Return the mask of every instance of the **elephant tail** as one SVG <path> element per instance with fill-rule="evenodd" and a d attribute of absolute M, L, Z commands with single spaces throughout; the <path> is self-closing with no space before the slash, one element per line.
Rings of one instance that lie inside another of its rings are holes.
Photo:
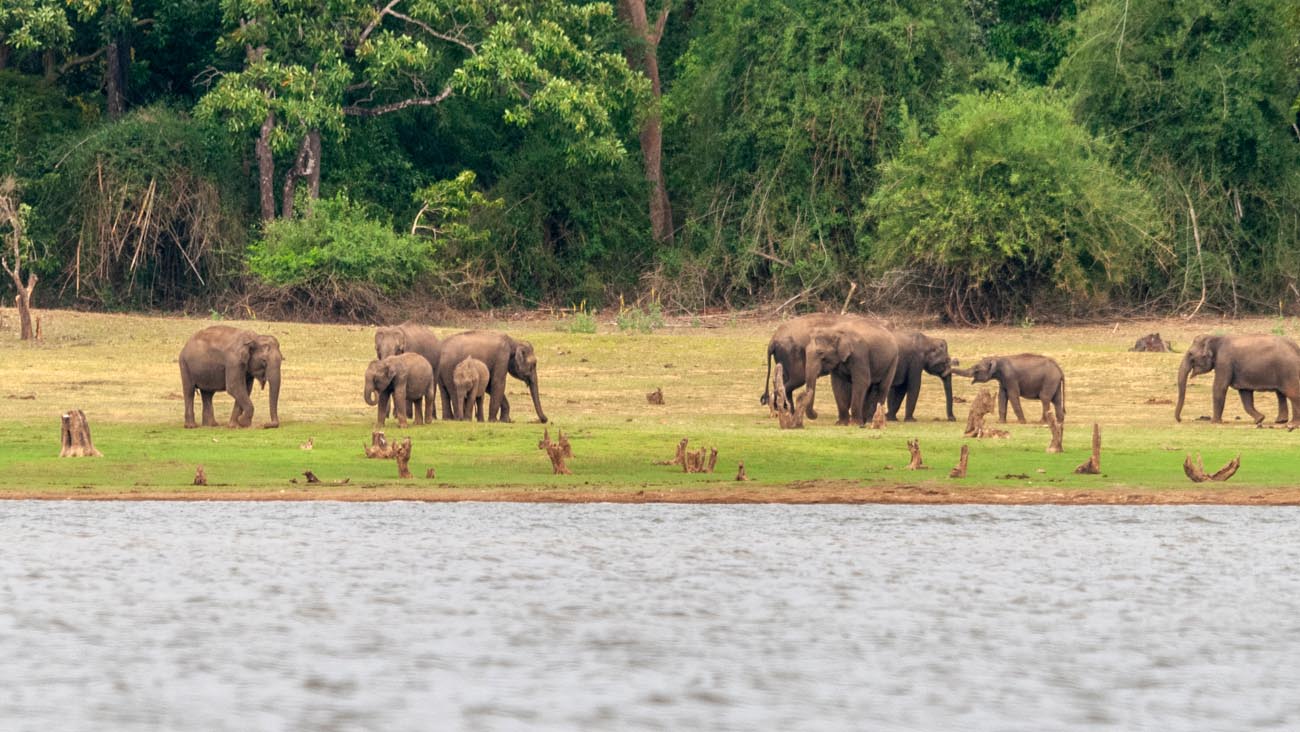
<path fill-rule="evenodd" d="M 760 398 L 760 405 L 768 405 L 770 398 L 769 394 L 771 378 L 771 369 L 773 357 L 773 345 L 769 343 L 766 359 L 767 373 L 764 383 L 764 391 Z"/>

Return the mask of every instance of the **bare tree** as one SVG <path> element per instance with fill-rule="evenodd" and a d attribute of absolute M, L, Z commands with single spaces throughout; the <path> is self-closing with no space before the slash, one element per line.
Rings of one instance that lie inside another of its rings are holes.
<path fill-rule="evenodd" d="M 31 296 L 38 279 L 36 274 L 29 271 L 25 287 L 21 278 L 23 229 L 23 214 L 18 198 L 15 178 L 7 177 L 0 181 L 0 223 L 7 223 L 10 228 L 9 237 L 12 245 L 13 263 L 11 268 L 7 257 L 0 257 L 0 264 L 13 280 L 16 291 L 15 300 L 21 324 L 20 336 L 21 340 L 30 340 L 33 336 L 32 319 L 30 309 Z"/>
<path fill-rule="evenodd" d="M 660 109 L 661 87 L 657 51 L 671 7 L 670 0 L 666 0 L 653 28 L 649 25 L 645 0 L 619 0 L 619 13 L 632 32 L 635 41 L 625 49 L 625 56 L 630 67 L 645 74 L 651 82 L 653 105 L 643 122 L 640 133 L 640 142 L 646 178 L 651 187 L 649 209 L 654 241 L 661 244 L 671 243 L 673 238 L 673 223 L 671 207 L 664 182 L 662 168 L 662 126 Z"/>

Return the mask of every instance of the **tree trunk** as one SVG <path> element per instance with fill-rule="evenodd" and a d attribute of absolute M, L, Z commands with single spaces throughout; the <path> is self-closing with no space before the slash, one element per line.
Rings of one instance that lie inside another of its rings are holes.
<path fill-rule="evenodd" d="M 286 174 L 282 193 L 281 214 L 282 218 L 289 218 L 293 215 L 297 182 L 300 177 L 307 181 L 309 197 L 314 201 L 319 195 L 320 171 L 320 153 L 321 147 L 319 130 L 313 129 L 306 134 L 300 144 L 294 166 Z"/>
<path fill-rule="evenodd" d="M 635 43 L 625 48 L 625 56 L 630 67 L 645 74 L 650 80 L 653 100 L 651 109 L 642 123 L 640 142 L 646 178 L 650 186 L 649 212 L 654 240 L 661 244 L 670 244 L 673 239 L 673 223 L 671 207 L 663 180 L 662 163 L 662 127 L 660 110 L 661 84 L 658 65 L 657 50 L 671 6 L 666 3 L 654 27 L 650 28 L 646 12 L 646 0 L 619 0 L 620 15 L 633 31 Z"/>
<path fill-rule="evenodd" d="M 3 34 L 0 34 L 0 71 L 7 70 L 12 48 L 4 39 Z"/>
<path fill-rule="evenodd" d="M 61 447 L 60 457 L 101 457 L 102 453 L 94 447 L 88 423 L 83 410 L 71 410 L 62 415 L 61 436 Z"/>
<path fill-rule="evenodd" d="M 42 55 L 43 74 L 45 82 L 52 82 L 56 80 L 58 76 L 58 67 L 56 63 L 55 55 L 53 49 L 46 49 Z"/>
<path fill-rule="evenodd" d="M 105 89 L 107 104 L 107 115 L 110 120 L 119 120 L 125 112 L 125 77 L 122 62 L 122 51 L 117 39 L 113 39 L 108 44 L 106 48 L 105 81 Z"/>
<path fill-rule="evenodd" d="M 959 460 L 958 464 L 950 472 L 950 478 L 966 478 L 968 468 L 969 450 L 968 445 L 964 444 L 960 448 Z"/>
<path fill-rule="evenodd" d="M 37 275 L 29 270 L 25 287 L 22 280 L 22 243 L 24 232 L 18 195 L 15 182 L 11 177 L 0 181 L 0 221 L 9 224 L 11 230 L 9 235 L 12 250 L 13 262 L 11 267 L 7 257 L 0 257 L 0 265 L 11 277 L 16 292 L 15 305 L 19 313 L 21 341 L 33 339 L 32 318 L 30 308 L 33 291 L 39 279 Z"/>
<path fill-rule="evenodd" d="M 256 156 L 258 165 L 259 193 L 261 216 L 263 223 L 275 219 L 275 206 L 273 186 L 275 165 L 273 152 L 270 143 L 270 137 L 275 125 L 274 113 L 268 113 L 261 127 L 259 136 L 256 146 Z"/>

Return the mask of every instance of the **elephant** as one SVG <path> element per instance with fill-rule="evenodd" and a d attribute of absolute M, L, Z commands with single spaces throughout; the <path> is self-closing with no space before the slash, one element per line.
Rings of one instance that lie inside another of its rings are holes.
<path fill-rule="evenodd" d="M 451 395 L 455 393 L 455 367 L 468 357 L 476 358 L 487 367 L 489 374 L 486 390 L 489 397 L 488 421 L 510 421 L 510 408 L 505 392 L 505 378 L 507 374 L 524 382 L 528 387 L 539 422 L 546 423 L 547 419 L 540 403 L 536 356 L 532 344 L 495 331 L 466 331 L 452 336 L 442 341 L 439 367 L 437 373 L 437 382 L 440 389 L 444 419 L 450 419 L 455 414 L 451 404 Z"/>
<path fill-rule="evenodd" d="M 413 413 L 416 424 L 422 424 L 433 421 L 433 402 L 436 397 L 433 371 L 427 360 L 419 354 L 409 352 L 371 361 L 365 372 L 365 384 L 363 397 L 369 406 L 378 406 L 376 425 L 383 428 L 388 413 L 389 399 L 393 399 L 393 411 L 401 428 L 406 428 L 408 415 Z"/>
<path fill-rule="evenodd" d="M 1202 335 L 1196 337 L 1185 353 L 1178 374 L 1179 395 L 1175 411 L 1175 420 L 1180 422 L 1188 377 L 1214 370 L 1215 376 L 1212 388 L 1213 408 L 1212 423 L 1221 423 L 1228 387 L 1238 390 L 1244 408 L 1259 425 L 1266 417 L 1254 408 L 1254 391 L 1277 391 L 1279 406 L 1278 423 L 1285 422 L 1292 427 L 1300 426 L 1300 346 L 1290 339 L 1271 335 Z M 1289 422 L 1287 406 L 1288 399 L 1290 403 Z"/>
<path fill-rule="evenodd" d="M 455 419 L 469 420 L 475 411 L 478 422 L 484 421 L 483 406 L 483 397 L 486 391 L 489 378 L 487 366 L 481 361 L 472 357 L 467 357 L 456 366 L 453 373 L 453 382 L 454 392 L 452 401 Z"/>
<path fill-rule="evenodd" d="M 1026 422 L 1020 403 L 1020 396 L 1039 399 L 1042 404 L 1042 421 L 1047 422 L 1050 410 L 1054 405 L 1058 424 L 1065 421 L 1064 374 L 1058 363 L 1052 359 L 1041 355 L 1028 353 L 1009 356 L 999 356 L 984 358 L 968 370 L 954 369 L 953 373 L 971 377 L 974 383 L 984 383 L 994 379 L 999 382 L 998 402 L 999 422 L 1006 422 L 1007 406 L 1010 402 L 1020 424 Z"/>
<path fill-rule="evenodd" d="M 436 334 L 426 327 L 408 320 L 398 326 L 378 328 L 374 335 L 376 358 L 381 359 L 407 352 L 416 353 L 426 358 L 435 374 L 439 366 L 440 344 Z M 436 417 L 436 407 L 434 413 Z"/>
<path fill-rule="evenodd" d="M 254 378 L 265 388 L 270 384 L 269 403 L 270 419 L 263 427 L 274 428 L 279 426 L 278 406 L 283 358 L 278 341 L 274 336 L 259 334 L 225 325 L 206 327 L 193 335 L 182 348 L 178 358 L 185 404 L 185 428 L 195 428 L 194 395 L 196 389 L 202 396 L 202 426 L 217 426 L 213 411 L 213 394 L 225 390 L 236 400 L 229 422 L 230 427 L 247 427 L 251 425 L 254 410 L 250 396 Z"/>
<path fill-rule="evenodd" d="M 884 399 L 889 388 L 894 382 L 899 356 L 897 342 L 891 332 L 861 319 L 845 319 L 831 326 L 812 328 L 806 352 L 804 380 L 807 385 L 803 399 L 810 404 L 815 395 L 816 382 L 820 375 L 830 373 L 838 410 L 838 426 L 852 422 L 862 426 Z"/>
<path fill-rule="evenodd" d="M 914 421 L 914 412 L 920 389 L 922 373 L 929 373 L 940 378 L 944 386 L 947 421 L 954 421 L 952 389 L 952 367 L 959 363 L 950 357 L 946 340 L 927 336 L 919 332 L 896 332 L 895 337 L 899 350 L 899 358 L 894 380 L 888 396 L 886 419 L 897 421 L 900 406 L 906 396 L 905 421 Z"/>
<path fill-rule="evenodd" d="M 781 324 L 770 339 L 767 351 L 767 375 L 765 379 L 764 391 L 759 400 L 762 405 L 769 404 L 773 361 L 781 365 L 783 370 L 786 393 L 789 403 L 793 403 L 793 392 L 806 383 L 805 353 L 810 341 L 811 331 L 816 328 L 830 327 L 842 322 L 860 322 L 887 329 L 892 326 L 888 322 L 854 314 L 814 313 L 794 318 Z M 806 416 L 810 419 L 816 419 L 817 415 L 812 399 L 806 399 Z"/>

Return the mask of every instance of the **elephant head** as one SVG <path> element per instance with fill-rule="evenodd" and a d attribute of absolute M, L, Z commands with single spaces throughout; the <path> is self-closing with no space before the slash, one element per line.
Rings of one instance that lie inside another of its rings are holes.
<path fill-rule="evenodd" d="M 269 398 L 270 421 L 264 426 L 271 428 L 278 427 L 278 403 L 281 381 L 281 366 L 283 358 L 278 341 L 273 335 L 258 335 L 250 333 L 248 338 L 244 341 L 241 360 L 249 377 L 256 379 L 263 389 L 270 385 Z"/>
<path fill-rule="evenodd" d="M 1180 422 L 1185 399 L 1186 386 L 1189 376 L 1195 376 L 1213 370 L 1220 341 L 1218 337 L 1201 335 L 1196 337 L 1192 344 L 1187 349 L 1181 362 L 1178 377 L 1178 398 L 1175 410 L 1175 419 Z"/>
<path fill-rule="evenodd" d="M 376 358 L 381 359 L 400 354 L 407 350 L 406 334 L 401 328 L 391 327 L 377 329 L 375 336 L 375 342 Z"/>
<path fill-rule="evenodd" d="M 973 366 L 966 370 L 957 373 L 964 376 L 969 375 L 972 379 L 972 383 L 982 383 L 987 382 L 997 377 L 1001 366 L 1000 359 L 989 357 L 981 360 Z"/>
<path fill-rule="evenodd" d="M 537 370 L 537 360 L 532 344 L 526 341 L 511 339 L 511 349 L 507 369 L 510 375 L 524 382 L 528 386 L 539 422 L 546 423 L 547 419 L 540 404 Z"/>
<path fill-rule="evenodd" d="M 959 363 L 950 357 L 946 340 L 937 338 L 931 338 L 922 354 L 923 367 L 926 372 L 941 378 L 950 378 L 952 367 Z"/>
<path fill-rule="evenodd" d="M 807 393 L 814 394 L 817 379 L 822 375 L 830 372 L 850 358 L 853 353 L 852 343 L 847 336 L 834 328 L 818 328 L 811 331 L 809 344 L 805 350 L 805 381 Z"/>
<path fill-rule="evenodd" d="M 370 362 L 365 373 L 364 399 L 367 405 L 374 406 L 379 403 L 379 394 L 389 389 L 393 381 L 395 374 L 388 359 L 377 359 Z"/>

